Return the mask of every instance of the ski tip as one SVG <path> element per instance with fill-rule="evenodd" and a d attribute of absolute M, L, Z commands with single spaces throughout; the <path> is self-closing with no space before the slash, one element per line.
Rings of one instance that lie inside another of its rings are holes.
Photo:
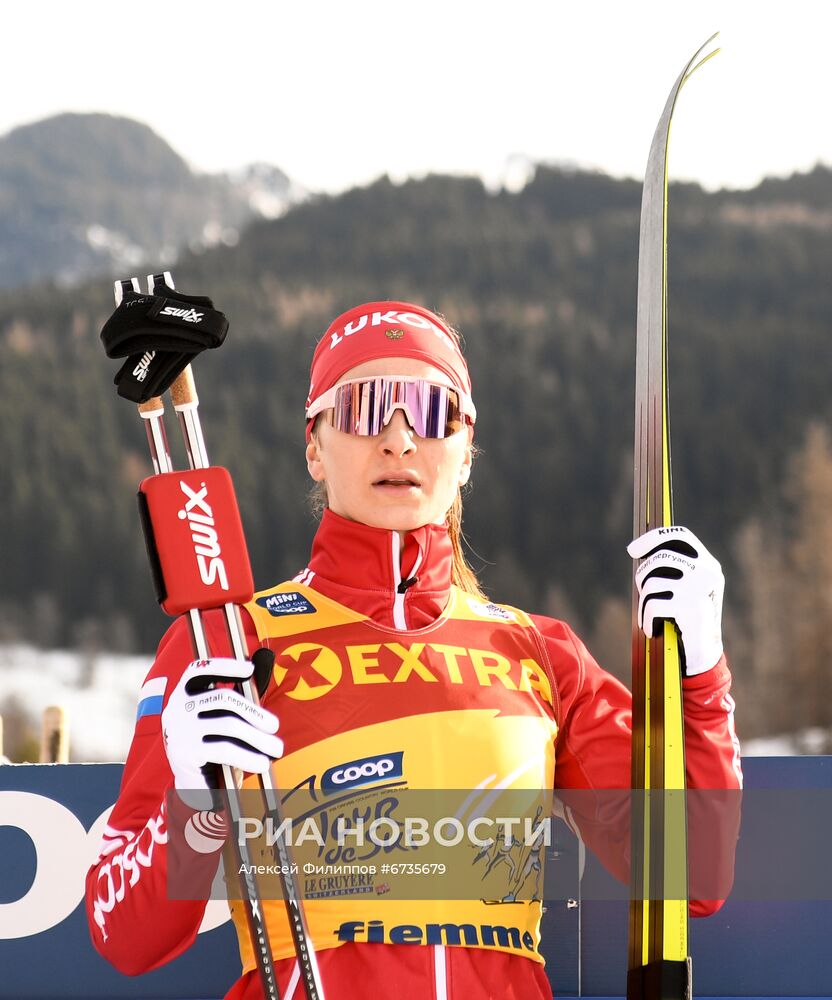
<path fill-rule="evenodd" d="M 712 34 L 700 47 L 691 58 L 685 70 L 682 85 L 702 66 L 721 51 L 721 47 L 718 46 L 707 52 L 708 47 L 720 35 L 719 31 Z"/>
<path fill-rule="evenodd" d="M 719 31 L 715 31 L 706 41 L 702 43 L 689 60 L 689 65 L 692 65 L 700 56 L 718 37 L 720 33 Z"/>

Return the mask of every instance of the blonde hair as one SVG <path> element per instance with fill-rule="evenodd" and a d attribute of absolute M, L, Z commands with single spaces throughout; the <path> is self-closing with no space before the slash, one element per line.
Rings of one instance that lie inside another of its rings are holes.
<path fill-rule="evenodd" d="M 448 532 L 453 551 L 452 572 L 452 583 L 465 592 L 480 599 L 488 600 L 482 589 L 475 572 L 466 560 L 463 550 L 464 535 L 462 529 L 462 496 L 460 487 L 457 492 L 455 499 L 447 515 Z"/>
<path fill-rule="evenodd" d="M 462 487 L 459 487 L 452 505 L 447 514 L 448 535 L 452 545 L 452 583 L 465 592 L 482 600 L 487 600 L 475 572 L 466 560 L 463 549 L 464 536 L 462 528 L 463 510 Z M 459 333 L 442 314 L 437 312 L 460 351 L 462 353 L 462 339 Z M 478 450 L 471 440 L 469 432 L 469 444 L 472 462 Z"/>

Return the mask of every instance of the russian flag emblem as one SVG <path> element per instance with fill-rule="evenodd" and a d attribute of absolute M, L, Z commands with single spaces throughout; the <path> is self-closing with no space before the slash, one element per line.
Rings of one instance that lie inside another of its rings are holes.
<path fill-rule="evenodd" d="M 145 716 L 160 715 L 162 711 L 163 699 L 167 681 L 166 677 L 157 677 L 149 680 L 142 687 L 140 692 L 137 713 L 137 721 Z"/>

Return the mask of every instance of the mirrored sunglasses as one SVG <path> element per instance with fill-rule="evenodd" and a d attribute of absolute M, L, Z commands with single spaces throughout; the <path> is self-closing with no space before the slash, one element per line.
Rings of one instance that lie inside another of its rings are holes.
<path fill-rule="evenodd" d="M 392 375 L 347 380 L 333 387 L 312 403 L 306 411 L 307 420 L 323 412 L 328 422 L 339 431 L 360 436 L 378 435 L 397 409 L 401 409 L 410 426 L 417 435 L 424 438 L 442 439 L 456 433 L 464 426 L 475 422 L 476 412 L 473 402 L 466 394 L 453 387 L 415 377 Z"/>

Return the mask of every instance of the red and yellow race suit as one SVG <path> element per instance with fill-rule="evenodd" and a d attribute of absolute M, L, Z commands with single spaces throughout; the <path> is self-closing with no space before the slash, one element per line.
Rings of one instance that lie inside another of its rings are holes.
<path fill-rule="evenodd" d="M 383 776 L 386 788 L 470 790 L 479 794 L 538 789 L 625 789 L 629 787 L 630 697 L 625 687 L 599 667 L 567 624 L 475 598 L 450 585 L 451 548 L 445 527 L 426 526 L 405 536 L 348 521 L 327 511 L 317 534 L 308 568 L 292 581 L 256 595 L 243 614 L 250 647 L 267 646 L 275 652 L 274 672 L 262 702 L 278 716 L 286 751 L 273 770 L 280 791 L 302 788 L 326 809 L 328 796 L 364 793 Z M 304 905 L 326 993 L 337 1000 L 396 992 L 398 998 L 551 997 L 538 949 L 541 899 L 383 899 L 384 881 L 357 877 L 316 882 Z M 140 697 L 139 714 L 118 800 L 87 883 L 87 904 L 94 944 L 114 965 L 131 974 L 150 970 L 184 952 L 197 934 L 206 903 L 168 897 L 169 831 L 179 831 L 177 860 L 209 878 L 217 868 L 223 833 L 172 796 L 170 813 L 164 801 L 173 781 L 159 726 L 162 708 L 192 656 L 189 633 L 180 620 L 165 635 Z M 728 669 L 724 659 L 709 672 L 684 681 L 687 777 L 691 788 L 734 789 L 742 784 Z M 264 903 L 282 997 L 303 997 L 283 902 Z M 626 878 L 626 832 L 589 821 L 580 831 L 615 873 Z M 244 974 L 228 995 L 237 999 L 262 996 L 240 903 L 232 903 Z M 218 619 L 208 624 L 216 653 L 224 644 Z M 706 913 L 719 904 L 693 904 L 693 912 Z"/>

